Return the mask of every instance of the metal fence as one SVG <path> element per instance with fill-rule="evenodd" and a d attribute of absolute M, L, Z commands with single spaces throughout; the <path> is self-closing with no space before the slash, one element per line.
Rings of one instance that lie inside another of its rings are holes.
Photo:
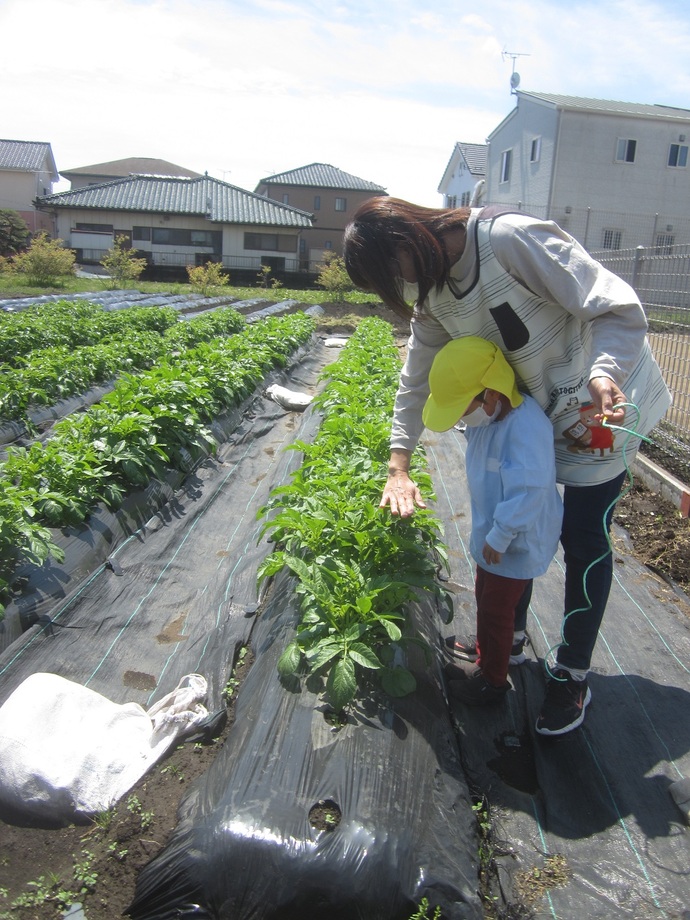
<path fill-rule="evenodd" d="M 684 246 L 670 254 L 659 253 L 655 249 L 640 247 L 631 250 L 595 251 L 591 254 L 605 266 L 628 282 L 639 296 L 649 321 L 649 336 L 653 352 L 673 396 L 673 405 L 667 414 L 665 422 L 680 440 L 690 444 L 690 246 Z"/>

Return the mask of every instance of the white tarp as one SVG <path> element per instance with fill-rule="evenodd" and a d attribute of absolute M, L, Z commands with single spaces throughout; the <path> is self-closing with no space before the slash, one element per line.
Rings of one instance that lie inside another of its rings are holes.
<path fill-rule="evenodd" d="M 207 687 L 205 678 L 197 674 L 186 675 L 175 689 L 148 710 L 136 703 L 116 704 L 93 690 L 52 673 L 39 672 L 25 679 L 0 708 L 0 802 L 18 812 L 65 823 L 77 817 L 105 811 L 121 798 L 174 743 L 198 727 L 209 716 L 204 704 Z"/>

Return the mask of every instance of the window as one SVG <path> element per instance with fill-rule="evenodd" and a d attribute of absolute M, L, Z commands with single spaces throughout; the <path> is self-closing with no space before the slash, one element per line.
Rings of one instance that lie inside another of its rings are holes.
<path fill-rule="evenodd" d="M 617 142 L 616 155 L 616 161 L 631 163 L 635 161 L 636 149 L 636 140 L 630 139 L 619 138 Z"/>
<path fill-rule="evenodd" d="M 92 232 L 113 233 L 114 226 L 111 224 L 83 223 L 76 223 L 75 229 L 78 231 Z"/>
<path fill-rule="evenodd" d="M 499 183 L 505 183 L 510 180 L 512 160 L 512 149 L 502 151 L 501 158 L 501 169 Z"/>
<path fill-rule="evenodd" d="M 668 164 L 669 167 L 686 167 L 688 158 L 688 146 L 683 144 L 671 144 L 669 149 Z"/>
<path fill-rule="evenodd" d="M 602 248 L 610 250 L 618 250 L 621 248 L 622 234 L 622 230 L 618 229 L 604 229 L 602 233 Z"/>
<path fill-rule="evenodd" d="M 461 199 L 461 207 L 469 207 L 471 199 L 471 192 L 467 191 L 462 194 Z"/>
<path fill-rule="evenodd" d="M 346 198 L 336 197 L 335 200 L 335 210 L 338 212 L 342 212 L 346 211 Z"/>
<path fill-rule="evenodd" d="M 289 195 L 290 194 L 286 193 L 282 195 L 282 203 L 285 205 L 289 205 Z"/>
<path fill-rule="evenodd" d="M 154 244 L 160 245 L 193 246 L 213 247 L 215 238 L 220 238 L 221 234 L 216 231 L 194 230 L 165 227 L 153 227 L 151 231 L 151 239 Z M 135 233 L 141 230 L 148 230 L 148 228 L 134 228 L 133 239 L 141 239 Z"/>
<path fill-rule="evenodd" d="M 674 235 L 669 233 L 661 233 L 656 235 L 655 247 L 656 253 L 660 255 L 671 255 L 673 250 L 675 239 Z"/>
<path fill-rule="evenodd" d="M 321 196 L 319 195 L 315 195 L 314 198 L 314 203 L 313 208 L 315 211 L 320 210 L 321 206 Z"/>
<path fill-rule="evenodd" d="M 133 240 L 140 241 L 151 241 L 151 227 L 144 227 L 134 226 L 132 232 Z"/>
<path fill-rule="evenodd" d="M 289 252 L 296 252 L 297 248 L 297 236 L 272 233 L 258 233 L 246 232 L 244 235 L 244 250 L 251 250 Z"/>
<path fill-rule="evenodd" d="M 450 209 L 455 209 L 457 206 L 457 196 L 446 196 L 446 207 Z"/>
<path fill-rule="evenodd" d="M 326 250 L 332 250 L 332 241 L 328 240 L 326 240 L 324 244 L 325 251 Z"/>
<path fill-rule="evenodd" d="M 530 154 L 530 162 L 534 163 L 539 162 L 540 158 L 541 148 L 541 137 L 534 137 L 531 143 Z"/>

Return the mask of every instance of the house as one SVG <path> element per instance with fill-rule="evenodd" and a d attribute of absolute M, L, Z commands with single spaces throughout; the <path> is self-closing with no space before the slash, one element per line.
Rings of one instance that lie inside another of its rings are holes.
<path fill-rule="evenodd" d="M 443 207 L 451 208 L 473 206 L 478 203 L 484 191 L 488 148 L 486 144 L 467 143 L 457 142 L 454 148 L 438 188 L 438 192 L 443 195 Z"/>
<path fill-rule="evenodd" d="M 585 98 L 517 90 L 517 107 L 489 134 L 485 203 L 509 205 L 556 221 L 590 250 L 653 247 L 667 253 L 678 243 L 690 243 L 690 164 L 687 157 L 690 140 L 690 109 Z"/>
<path fill-rule="evenodd" d="M 165 160 L 147 157 L 131 157 L 112 161 L 60 171 L 60 175 L 71 182 L 71 190 L 75 190 L 86 186 L 98 184 L 114 179 L 135 175 L 155 175 L 160 176 L 198 178 L 202 174 L 191 171 Z"/>
<path fill-rule="evenodd" d="M 33 234 L 44 230 L 50 233 L 53 229 L 49 216 L 37 210 L 33 201 L 39 196 L 52 194 L 53 184 L 60 181 L 50 143 L 12 140 L 0 140 L 0 208 L 17 211 L 26 223 Z"/>
<path fill-rule="evenodd" d="M 183 274 L 187 265 L 199 265 L 211 261 L 222 263 L 234 279 L 254 279 L 262 264 L 271 267 L 277 276 L 297 271 L 300 235 L 311 226 L 310 214 L 296 208 L 280 204 L 205 175 L 195 178 L 133 175 L 100 184 L 40 197 L 37 206 L 55 221 L 56 235 L 77 252 L 77 262 L 97 265 L 120 235 L 156 269 Z"/>
<path fill-rule="evenodd" d="M 313 163 L 306 166 L 261 179 L 254 192 L 280 202 L 312 213 L 313 227 L 303 233 L 300 254 L 303 266 L 313 271 L 323 261 L 323 253 L 329 251 L 341 255 L 343 233 L 354 212 L 362 202 L 373 196 L 387 195 L 386 189 L 372 182 L 347 173 L 331 165 L 322 163 Z"/>

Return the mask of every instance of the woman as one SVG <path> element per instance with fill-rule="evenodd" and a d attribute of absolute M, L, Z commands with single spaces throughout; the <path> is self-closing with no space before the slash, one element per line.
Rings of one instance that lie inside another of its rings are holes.
<path fill-rule="evenodd" d="M 644 435 L 659 421 L 670 404 L 670 396 L 646 340 L 647 323 L 640 302 L 631 287 L 591 258 L 577 242 L 554 223 L 496 209 L 430 209 L 389 197 L 376 197 L 362 204 L 345 231 L 345 264 L 354 284 L 378 295 L 386 305 L 411 319 L 411 335 L 394 408 L 389 476 L 380 505 L 405 518 L 426 504 L 409 475 L 410 457 L 423 430 L 422 410 L 429 394 L 428 376 L 435 355 L 449 340 L 471 334 L 492 341 L 500 348 L 516 374 L 519 389 L 533 396 L 553 424 L 558 481 L 565 486 L 562 540 L 566 569 L 563 635 L 536 728 L 541 735 L 561 735 L 581 725 L 591 694 L 586 678 L 612 581 L 612 560 L 608 540 L 613 506 L 625 477 L 624 444 L 629 464 L 638 442 L 600 424 L 623 425 L 628 402 L 638 409 L 630 413 L 636 431 Z"/>

